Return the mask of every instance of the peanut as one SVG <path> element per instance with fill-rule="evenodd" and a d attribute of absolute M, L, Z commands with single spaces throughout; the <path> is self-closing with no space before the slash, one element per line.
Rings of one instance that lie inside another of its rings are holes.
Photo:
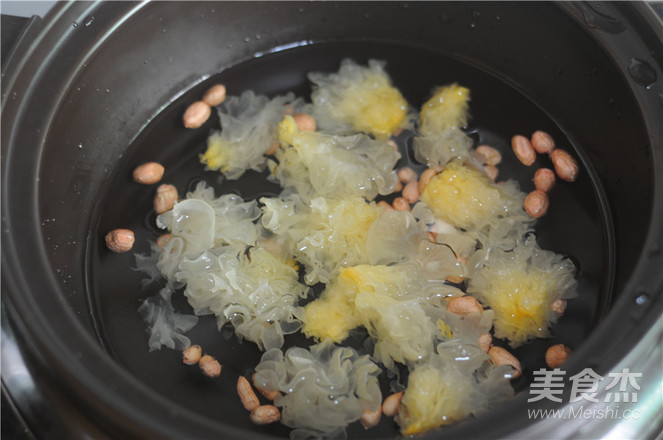
<path fill-rule="evenodd" d="M 499 366 L 507 365 L 513 367 L 515 371 L 514 372 L 511 377 L 512 379 L 519 377 L 522 373 L 522 368 L 520 363 L 517 358 L 510 353 L 506 349 L 497 346 L 493 346 L 489 349 L 488 353 L 493 363 Z"/>
<path fill-rule="evenodd" d="M 549 206 L 549 199 L 546 193 L 540 190 L 535 190 L 530 192 L 525 199 L 523 206 L 525 211 L 533 218 L 540 218 L 546 213 Z"/>
<path fill-rule="evenodd" d="M 311 116 L 305 113 L 296 113 L 293 117 L 297 126 L 300 131 L 307 132 L 314 132 L 316 129 L 316 123 L 315 119 Z"/>
<path fill-rule="evenodd" d="M 577 162 L 573 159 L 569 153 L 561 149 L 555 149 L 549 154 L 553 163 L 555 171 L 558 177 L 565 181 L 572 182 L 576 180 L 579 169 Z"/>
<path fill-rule="evenodd" d="M 264 155 L 268 155 L 267 156 L 275 154 L 280 145 L 280 143 L 278 142 L 274 142 L 267 151 L 265 151 Z"/>
<path fill-rule="evenodd" d="M 560 366 L 565 362 L 572 352 L 570 348 L 562 344 L 557 344 L 549 347 L 545 354 L 545 360 L 548 367 L 552 368 L 556 368 Z"/>
<path fill-rule="evenodd" d="M 255 424 L 262 425 L 274 423 L 280 420 L 281 415 L 279 409 L 272 405 L 260 405 L 251 411 L 250 418 L 251 422 Z"/>
<path fill-rule="evenodd" d="M 365 410 L 359 420 L 363 427 L 366 429 L 372 428 L 378 424 L 381 418 L 382 412 L 381 407 L 376 411 Z"/>
<path fill-rule="evenodd" d="M 484 333 L 479 336 L 478 340 L 478 344 L 482 351 L 488 353 L 492 345 L 492 335 L 489 333 Z"/>
<path fill-rule="evenodd" d="M 170 241 L 172 239 L 172 235 L 168 233 L 160 235 L 156 241 L 156 243 L 158 247 L 163 249 Z"/>
<path fill-rule="evenodd" d="M 202 101 L 196 101 L 189 106 L 185 111 L 183 115 L 183 122 L 185 127 L 190 129 L 194 129 L 198 128 L 204 124 L 211 115 L 211 107 L 206 103 Z"/>
<path fill-rule="evenodd" d="M 248 381 L 244 376 L 239 376 L 237 383 L 237 392 L 241 402 L 244 407 L 247 411 L 252 411 L 260 405 L 259 399 L 253 390 L 250 383 Z"/>
<path fill-rule="evenodd" d="M 156 213 L 160 214 L 170 210 L 173 208 L 178 199 L 178 192 L 176 188 L 172 185 L 168 184 L 161 184 L 157 189 L 153 204 Z"/>
<path fill-rule="evenodd" d="M 464 296 L 460 297 L 457 297 L 450 299 L 446 306 L 446 310 L 452 313 L 463 316 L 476 312 L 483 312 L 483 308 L 476 298 L 469 296 Z"/>
<path fill-rule="evenodd" d="M 531 166 L 534 162 L 536 158 L 536 153 L 531 144 L 529 140 L 524 136 L 520 135 L 516 135 L 512 137 L 511 143 L 513 151 L 522 164 L 527 166 Z"/>
<path fill-rule="evenodd" d="M 133 231 L 126 229 L 116 229 L 109 232 L 105 237 L 106 246 L 113 252 L 118 253 L 123 253 L 128 251 L 132 248 L 135 241 L 135 237 Z"/>
<path fill-rule="evenodd" d="M 399 181 L 398 181 L 394 187 L 392 192 L 394 193 L 398 192 L 401 192 L 403 189 L 403 183 Z"/>
<path fill-rule="evenodd" d="M 476 150 L 484 159 L 483 164 L 487 165 L 494 166 L 498 165 L 501 161 L 502 157 L 499 151 L 491 146 L 485 145 L 479 145 Z"/>
<path fill-rule="evenodd" d="M 209 377 L 214 378 L 219 376 L 221 372 L 222 368 L 221 364 L 214 358 L 209 355 L 203 355 L 200 359 L 198 364 L 204 374 Z"/>
<path fill-rule="evenodd" d="M 429 168 L 425 170 L 421 174 L 418 185 L 419 194 L 423 194 L 424 190 L 431 180 L 434 177 L 438 174 L 437 170 L 433 168 Z"/>
<path fill-rule="evenodd" d="M 399 211 L 409 211 L 410 209 L 410 205 L 408 201 L 404 198 L 402 197 L 398 197 L 393 200 L 392 205 L 394 210 Z"/>
<path fill-rule="evenodd" d="M 464 277 L 455 275 L 449 275 L 444 279 L 447 281 L 454 284 L 462 284 L 465 279 Z"/>
<path fill-rule="evenodd" d="M 564 314 L 567 304 L 566 300 L 564 299 L 558 299 L 551 304 L 550 309 L 558 315 L 560 316 Z"/>
<path fill-rule="evenodd" d="M 495 182 L 497 178 L 499 173 L 499 169 L 495 166 L 491 165 L 484 165 L 483 169 L 485 174 L 487 175 L 492 182 Z"/>
<path fill-rule="evenodd" d="M 544 154 L 548 154 L 555 149 L 555 144 L 554 140 L 548 133 L 541 131 L 537 131 L 532 134 L 531 139 L 531 144 L 534 149 L 537 153 Z"/>
<path fill-rule="evenodd" d="M 217 106 L 221 104 L 225 100 L 226 96 L 226 87 L 221 84 L 216 84 L 208 89 L 203 96 L 202 101 L 211 107 Z"/>
<path fill-rule="evenodd" d="M 377 206 L 386 208 L 388 210 L 393 210 L 393 207 L 387 202 L 383 200 L 384 201 L 381 201 L 377 202 Z"/>
<path fill-rule="evenodd" d="M 402 191 L 402 195 L 410 204 L 414 204 L 418 200 L 420 195 L 418 189 L 418 184 L 416 180 L 406 184 Z"/>
<path fill-rule="evenodd" d="M 401 167 L 397 172 L 398 180 L 405 184 L 406 184 L 417 181 L 417 174 L 412 168 L 408 167 Z"/>
<path fill-rule="evenodd" d="M 188 365 L 192 365 L 197 363 L 201 359 L 202 353 L 202 348 L 198 345 L 193 345 L 188 347 L 184 350 L 182 355 L 183 363 Z"/>
<path fill-rule="evenodd" d="M 540 168 L 535 172 L 534 177 L 534 183 L 537 190 L 545 192 L 549 192 L 554 185 L 556 180 L 555 173 L 551 170 L 547 168 Z"/>
<path fill-rule="evenodd" d="M 252 377 L 253 384 L 256 389 L 266 398 L 272 401 L 281 394 L 279 390 L 274 390 L 270 391 L 266 390 L 259 386 L 256 382 L 255 373 Z"/>
<path fill-rule="evenodd" d="M 156 162 L 147 162 L 135 168 L 133 172 L 133 178 L 137 183 L 148 185 L 153 184 L 159 181 L 163 176 L 165 170 L 163 166 Z"/>
<path fill-rule="evenodd" d="M 392 394 L 385 399 L 382 405 L 382 413 L 387 416 L 391 417 L 395 416 L 398 412 L 399 405 L 403 394 L 402 390 L 400 392 Z"/>

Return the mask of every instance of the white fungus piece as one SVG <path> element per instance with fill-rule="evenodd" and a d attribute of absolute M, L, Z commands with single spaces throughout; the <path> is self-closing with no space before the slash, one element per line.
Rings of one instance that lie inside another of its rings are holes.
<path fill-rule="evenodd" d="M 294 119 L 287 115 L 279 125 L 279 140 L 282 147 L 276 151 L 277 164 L 272 169 L 271 179 L 276 180 L 282 187 L 294 189 L 304 201 L 309 201 L 316 197 L 336 198 L 363 197 L 367 200 L 372 200 L 379 194 L 383 195 L 390 194 L 399 182 L 394 167 L 401 154 L 385 141 L 372 139 L 366 135 L 360 134 L 345 136 L 335 135 L 319 132 L 304 132 L 298 129 Z"/>
<path fill-rule="evenodd" d="M 298 317 L 298 300 L 308 294 L 309 288 L 299 283 L 297 272 L 292 265 L 288 264 L 264 249 L 258 248 L 251 248 L 247 254 L 235 252 L 232 247 L 222 247 L 204 253 L 195 260 L 185 260 L 180 263 L 176 279 L 187 286 L 183 292 L 196 314 L 212 313 L 216 315 L 219 328 L 228 322 L 232 324 L 238 336 L 255 343 L 262 349 L 280 347 L 283 343 L 283 335 L 299 330 L 301 323 Z"/>
<path fill-rule="evenodd" d="M 169 295 L 160 293 L 143 301 L 138 310 L 148 327 L 146 332 L 150 335 L 148 343 L 151 351 L 158 350 L 163 346 L 171 349 L 182 350 L 190 345 L 190 339 L 184 334 L 196 325 L 199 317 L 181 314 L 175 311 L 169 299 Z"/>
<path fill-rule="evenodd" d="M 442 343 L 437 348 L 438 354 L 432 357 L 426 362 L 413 365 L 409 374 L 407 387 L 402 397 L 399 411 L 395 419 L 400 426 L 402 434 L 406 436 L 419 434 L 441 426 L 451 424 L 472 415 L 476 415 L 493 408 L 514 393 L 505 374 L 508 367 L 496 367 L 489 362 L 489 356 L 477 347 L 453 343 Z"/>
<path fill-rule="evenodd" d="M 507 339 L 512 347 L 516 347 L 534 338 L 543 338 L 549 336 L 550 326 L 559 316 L 551 310 L 550 305 L 556 300 L 569 298 L 575 295 L 575 268 L 571 260 L 553 252 L 541 249 L 536 243 L 532 234 L 522 240 L 518 240 L 514 248 L 505 250 L 495 247 L 477 252 L 468 263 L 473 270 L 467 289 L 468 294 L 475 296 L 483 305 L 491 308 L 495 314 L 495 337 Z"/>
<path fill-rule="evenodd" d="M 295 198 L 283 200 L 276 198 L 263 198 L 263 226 L 278 236 L 284 237 L 290 244 L 294 258 L 305 266 L 306 271 L 305 278 L 306 284 L 313 285 L 319 282 L 328 283 L 335 277 L 340 268 L 368 262 L 366 243 L 369 227 L 384 209 L 379 207 L 373 202 L 369 203 L 359 197 L 336 200 L 317 197 L 310 202 L 310 206 Z"/>
<path fill-rule="evenodd" d="M 215 313 L 219 327 L 229 322 L 233 325 L 238 336 L 256 343 L 262 348 L 280 347 L 283 343 L 283 335 L 297 331 L 301 325 L 297 316 L 299 299 L 307 295 L 309 288 L 299 283 L 298 274 L 293 262 L 289 262 L 261 248 L 255 246 L 263 231 L 258 218 L 261 212 L 256 201 L 244 202 L 238 195 L 228 194 L 215 198 L 213 189 L 201 184 L 169 212 L 158 216 L 158 223 L 169 230 L 172 237 L 160 252 L 157 266 L 170 285 L 184 288 L 184 294 L 197 315 Z"/>
<path fill-rule="evenodd" d="M 187 194 L 185 199 L 175 204 L 172 210 L 157 216 L 157 225 L 170 231 L 172 236 L 171 240 L 177 238 L 184 240 L 183 254 L 189 257 L 198 255 L 205 250 L 225 244 L 232 244 L 240 246 L 247 246 L 254 245 L 262 232 L 260 225 L 256 222 L 261 212 L 256 201 L 244 201 L 240 196 L 233 194 L 225 194 L 215 199 L 213 188 L 209 187 L 204 183 L 200 183 L 193 191 Z"/>
<path fill-rule="evenodd" d="M 193 257 L 214 246 L 215 238 L 215 226 L 216 216 L 214 210 L 207 202 L 197 199 L 187 199 L 180 202 L 176 203 L 173 209 L 157 217 L 157 224 L 161 227 L 169 230 L 172 235 L 173 239 L 178 238 L 184 240 L 183 255 L 189 257 Z"/>
<path fill-rule="evenodd" d="M 143 254 L 134 254 L 135 262 L 135 266 L 133 270 L 140 272 L 148 277 L 140 281 L 144 288 L 162 278 L 162 273 L 157 267 L 157 265 L 160 249 L 155 242 L 150 242 L 150 252 Z"/>
<path fill-rule="evenodd" d="M 430 166 L 443 165 L 454 159 L 471 160 L 470 149 L 473 143 L 472 139 L 461 129 L 467 125 L 470 89 L 453 84 L 435 89 L 432 97 L 422 105 L 419 117 L 418 134 L 413 141 L 413 150 L 417 160 Z"/>
<path fill-rule="evenodd" d="M 457 228 L 468 230 L 480 230 L 490 227 L 506 217 L 519 220 L 528 218 L 522 207 L 525 194 L 519 190 L 516 182 L 493 183 L 481 172 L 460 162 L 455 161 L 448 164 L 443 171 L 431 179 L 421 196 L 421 200 L 430 208 L 436 218 L 445 222 Z"/>
<path fill-rule="evenodd" d="M 249 169 L 260 172 L 265 169 L 267 159 L 264 154 L 277 140 L 277 126 L 286 113 L 295 113 L 304 108 L 305 104 L 302 99 L 296 99 L 292 93 L 270 99 L 266 96 L 258 95 L 249 90 L 238 96 L 229 97 L 217 108 L 221 123 L 221 131 L 215 131 L 209 138 L 206 152 L 201 156 L 201 161 L 209 170 L 220 170 L 229 180 L 237 179 Z"/>
<path fill-rule="evenodd" d="M 273 349 L 265 352 L 256 368 L 254 379 L 256 385 L 265 390 L 279 390 L 284 394 L 274 399 L 274 405 L 281 409 L 282 423 L 293 429 L 291 439 L 316 438 L 333 438 L 342 434 L 345 427 L 352 422 L 359 420 L 365 410 L 377 411 L 381 404 L 382 398 L 377 377 L 381 370 L 367 355 L 360 355 L 351 347 L 339 347 L 326 341 L 306 349 L 297 347 L 289 348 L 285 354 L 279 349 Z"/>
<path fill-rule="evenodd" d="M 367 329 L 375 345 L 373 356 L 391 370 L 396 362 L 404 363 L 422 360 L 432 353 L 437 332 L 435 322 L 428 318 L 424 306 L 432 296 L 443 290 L 444 276 L 435 275 L 432 279 L 424 275 L 423 265 L 416 261 L 392 265 L 360 265 L 341 269 L 337 278 L 328 285 L 319 298 L 306 305 L 304 309 L 304 324 L 302 331 L 308 336 L 320 340 L 328 339 L 339 343 L 346 339 L 352 329 L 361 326 Z M 443 274 L 447 269 L 440 265 L 439 269 Z"/>
<path fill-rule="evenodd" d="M 316 72 L 307 75 L 313 84 L 311 99 L 313 103 L 313 115 L 321 129 L 338 134 L 343 134 L 360 132 L 369 133 L 379 139 L 385 139 L 398 130 L 408 127 L 411 122 L 408 113 L 408 105 L 398 89 L 392 86 L 390 78 L 384 69 L 386 63 L 370 59 L 367 66 L 362 66 L 349 59 L 345 59 L 337 72 L 331 74 Z"/>
<path fill-rule="evenodd" d="M 388 264 L 402 262 L 412 258 L 417 252 L 420 242 L 427 239 L 427 226 L 417 221 L 410 211 L 401 211 L 392 210 L 383 213 L 374 220 L 368 229 L 366 240 L 368 263 L 373 264 Z"/>
<path fill-rule="evenodd" d="M 459 130 L 451 130 L 448 132 L 438 133 L 427 136 L 418 136 L 414 138 L 412 144 L 416 159 L 430 166 L 443 165 L 455 159 L 469 159 L 469 152 L 472 146 L 472 139 L 463 132 Z"/>

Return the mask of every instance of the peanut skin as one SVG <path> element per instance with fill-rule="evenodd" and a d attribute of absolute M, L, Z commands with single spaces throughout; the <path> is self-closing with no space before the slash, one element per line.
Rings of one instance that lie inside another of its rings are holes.
<path fill-rule="evenodd" d="M 534 183 L 537 190 L 545 192 L 549 192 L 553 187 L 556 180 L 555 173 L 551 170 L 547 168 L 540 168 L 535 172 L 534 177 Z"/>
<path fill-rule="evenodd" d="M 305 113 L 296 113 L 293 117 L 297 126 L 301 131 L 308 132 L 314 132 L 316 129 L 316 122 L 313 117 Z"/>
<path fill-rule="evenodd" d="M 446 310 L 452 313 L 463 316 L 476 312 L 483 312 L 483 308 L 476 298 L 469 296 L 464 296 L 460 297 L 456 297 L 449 300 L 446 307 Z"/>
<path fill-rule="evenodd" d="M 116 229 L 109 232 L 105 237 L 106 246 L 113 252 L 118 253 L 123 253 L 128 251 L 132 248 L 135 241 L 135 237 L 133 231 L 126 229 Z"/>
<path fill-rule="evenodd" d="M 410 209 L 410 205 L 408 201 L 404 198 L 402 197 L 398 197 L 393 200 L 392 205 L 394 210 L 399 211 L 409 211 Z"/>
<path fill-rule="evenodd" d="M 281 415 L 279 409 L 272 405 L 260 405 L 251 411 L 250 418 L 251 422 L 255 424 L 262 425 L 274 423 L 280 420 Z"/>
<path fill-rule="evenodd" d="M 185 127 L 190 129 L 194 129 L 198 128 L 204 124 L 211 115 L 211 108 L 208 104 L 203 101 L 196 101 L 189 106 L 186 110 L 183 115 L 183 122 Z"/>
<path fill-rule="evenodd" d="M 217 106 L 224 102 L 226 97 L 226 87 L 221 84 L 216 84 L 208 89 L 203 96 L 202 101 L 211 107 Z"/>
<path fill-rule="evenodd" d="M 156 213 L 159 214 L 166 212 L 173 208 L 178 199 L 178 192 L 176 188 L 172 185 L 168 184 L 161 184 L 157 189 L 153 204 Z"/>
<path fill-rule="evenodd" d="M 260 405 L 259 399 L 253 390 L 250 383 L 248 381 L 244 376 L 239 376 L 237 384 L 237 392 L 241 402 L 244 407 L 247 411 L 252 411 Z"/>
<path fill-rule="evenodd" d="M 377 425 L 381 418 L 382 412 L 381 407 L 376 411 L 365 410 L 360 418 L 360 422 L 364 428 L 364 429 L 368 429 L 373 427 Z"/>
<path fill-rule="evenodd" d="M 571 182 L 575 181 L 577 177 L 579 169 L 577 163 L 569 153 L 562 149 L 556 149 L 549 153 L 556 173 L 559 178 L 566 181 Z"/>
<path fill-rule="evenodd" d="M 534 162 L 536 158 L 536 153 L 527 137 L 521 135 L 517 135 L 512 137 L 511 143 L 513 151 L 520 162 L 527 166 L 531 166 Z"/>
<path fill-rule="evenodd" d="M 393 210 L 393 207 L 387 202 L 383 200 L 384 201 L 381 201 L 377 202 L 377 206 L 385 208 L 388 210 Z"/>
<path fill-rule="evenodd" d="M 532 134 L 531 140 L 531 144 L 535 151 L 540 154 L 548 154 L 555 149 L 555 144 L 554 140 L 548 133 L 541 131 L 537 131 Z"/>
<path fill-rule="evenodd" d="M 564 299 L 558 299 L 551 304 L 550 309 L 555 313 L 560 316 L 564 314 L 567 305 L 567 301 Z"/>
<path fill-rule="evenodd" d="M 252 377 L 252 381 L 254 386 L 263 396 L 269 400 L 273 401 L 279 394 L 280 396 L 280 391 L 276 390 L 266 390 L 259 386 L 256 382 L 256 376 L 255 373 Z"/>
<path fill-rule="evenodd" d="M 198 363 L 203 373 L 207 376 L 213 378 L 217 377 L 220 375 L 222 368 L 221 364 L 214 358 L 209 355 L 205 355 L 200 358 Z"/>
<path fill-rule="evenodd" d="M 420 195 L 418 189 L 418 185 L 417 180 L 410 182 L 405 185 L 402 191 L 402 196 L 406 199 L 408 203 L 413 204 L 418 200 Z"/>
<path fill-rule="evenodd" d="M 202 349 L 200 345 L 193 345 L 186 348 L 183 352 L 182 359 L 184 364 L 188 365 L 192 365 L 197 363 L 201 359 L 202 353 Z"/>
<path fill-rule="evenodd" d="M 551 368 L 556 368 L 562 365 L 571 354 L 572 352 L 570 348 L 562 344 L 550 346 L 546 352 L 545 357 L 546 364 Z"/>
<path fill-rule="evenodd" d="M 147 162 L 135 168 L 133 172 L 133 177 L 136 182 L 141 184 L 148 185 L 153 184 L 159 181 L 163 176 L 165 170 L 163 166 L 156 162 Z"/>
<path fill-rule="evenodd" d="M 435 177 L 438 173 L 439 172 L 435 169 L 433 168 L 429 168 L 422 172 L 422 173 L 419 180 L 418 186 L 419 194 L 423 194 L 424 191 L 426 187 L 433 177 Z"/>
<path fill-rule="evenodd" d="M 169 243 L 172 238 L 172 234 L 168 233 L 160 235 L 156 241 L 157 246 L 162 249 Z"/>
<path fill-rule="evenodd" d="M 382 405 L 382 413 L 389 417 L 393 417 L 398 413 L 398 409 L 403 393 L 401 390 L 400 392 L 392 394 L 385 399 Z"/>
<path fill-rule="evenodd" d="M 479 145 L 476 149 L 477 152 L 483 156 L 485 165 L 496 166 L 501 162 L 502 158 L 500 152 L 496 149 L 490 146 L 486 145 Z"/>
<path fill-rule="evenodd" d="M 484 165 L 483 169 L 485 173 L 492 182 L 495 182 L 499 174 L 499 170 L 496 166 L 492 165 Z"/>
<path fill-rule="evenodd" d="M 498 346 L 494 346 L 489 349 L 488 353 L 493 363 L 499 366 L 506 365 L 513 367 L 515 371 L 511 378 L 515 378 L 519 377 L 522 373 L 522 368 L 520 363 L 517 358 L 510 353 L 505 349 Z"/>
<path fill-rule="evenodd" d="M 489 333 L 484 333 L 479 336 L 478 340 L 478 344 L 481 349 L 485 352 L 488 353 L 490 349 L 492 346 L 492 335 Z"/>
<path fill-rule="evenodd" d="M 549 198 L 545 192 L 539 190 L 535 190 L 528 194 L 526 198 L 523 205 L 524 209 L 531 217 L 535 218 L 539 218 L 543 216 L 547 212 L 549 205 Z"/>
<path fill-rule="evenodd" d="M 271 156 L 269 155 L 274 155 L 279 147 L 280 147 L 280 143 L 278 142 L 276 142 L 272 144 L 267 151 L 265 151 L 264 155 Z"/>
<path fill-rule="evenodd" d="M 406 184 L 417 181 L 417 175 L 415 171 L 411 168 L 409 167 L 402 167 L 397 171 L 397 175 L 400 182 L 404 184 Z"/>

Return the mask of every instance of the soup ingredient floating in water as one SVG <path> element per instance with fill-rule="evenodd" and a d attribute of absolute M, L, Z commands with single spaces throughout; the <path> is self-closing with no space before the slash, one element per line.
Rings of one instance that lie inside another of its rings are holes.
<path fill-rule="evenodd" d="M 281 194 L 247 201 L 234 194 L 217 194 L 203 182 L 179 200 L 176 190 L 158 212 L 157 225 L 166 231 L 148 256 L 137 256 L 137 265 L 164 284 L 158 295 L 140 306 L 151 328 L 150 348 L 171 347 L 182 351 L 185 364 L 198 363 L 211 379 L 225 373 L 206 357 L 185 335 L 198 318 L 177 313 L 169 302 L 173 294 L 183 294 L 197 315 L 214 314 L 219 325 L 231 324 L 238 338 L 252 342 L 264 352 L 250 383 L 241 375 L 237 383 L 238 403 L 246 408 L 248 418 L 257 424 L 281 422 L 292 429 L 292 438 L 328 438 L 342 436 L 347 425 L 358 421 L 368 430 L 385 417 L 393 417 L 404 436 L 420 434 L 491 409 L 514 393 L 509 381 L 521 374 L 520 362 L 504 346 L 518 347 L 536 338 L 545 338 L 575 292 L 574 266 L 569 259 L 539 247 L 533 232 L 536 219 L 544 214 L 555 177 L 551 170 L 537 172 L 536 191 L 546 196 L 545 207 L 535 210 L 514 180 L 496 181 L 502 156 L 511 150 L 507 145 L 478 145 L 464 132 L 469 120 L 470 90 L 460 84 L 438 85 L 418 113 L 391 81 L 384 62 L 370 60 L 366 67 L 345 59 L 336 73 L 310 72 L 312 87 L 311 103 L 291 93 L 268 98 L 247 89 L 233 96 L 231 88 L 214 86 L 197 106 L 216 109 L 222 128 L 211 133 L 200 163 L 210 170 L 218 170 L 228 179 L 237 179 L 249 170 L 264 173 L 266 180 L 280 184 Z M 541 131 L 513 142 L 515 154 L 528 167 L 535 163 L 538 154 L 549 154 L 558 178 L 569 181 L 577 177 L 577 163 Z M 310 346 L 286 348 L 287 335 L 301 331 L 315 342 Z M 396 139 L 412 147 L 416 163 L 402 157 Z M 390 394 L 383 396 L 377 379 L 392 377 Z M 567 348 L 550 357 L 557 366 L 571 351 Z M 359 350 L 348 343 L 362 333 L 366 339 Z M 253 387 L 272 403 L 261 406 Z M 186 126 L 203 125 L 201 116 Z"/>

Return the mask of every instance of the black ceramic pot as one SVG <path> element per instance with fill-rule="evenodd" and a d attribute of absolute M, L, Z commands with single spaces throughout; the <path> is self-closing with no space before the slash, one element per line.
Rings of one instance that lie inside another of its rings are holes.
<path fill-rule="evenodd" d="M 498 437 L 503 436 L 576 437 L 589 429 L 570 421 L 528 419 L 528 386 L 548 344 L 561 341 L 575 350 L 565 367 L 569 375 L 588 367 L 604 376 L 633 357 L 635 348 L 649 354 L 637 362 L 660 360 L 655 341 L 661 332 L 663 270 L 663 41 L 661 23 L 648 6 L 638 3 L 265 2 L 76 2 L 59 5 L 42 21 L 32 22 L 8 60 L 2 79 L 2 272 L 3 336 L 14 339 L 28 369 L 44 388 L 39 400 L 24 399 L 23 414 L 51 412 L 46 423 L 31 427 L 38 437 L 183 438 L 251 438 L 289 435 L 283 426 L 256 427 L 250 423 L 234 392 L 237 374 L 249 375 L 261 356 L 255 346 L 221 336 L 213 319 L 203 319 L 189 335 L 224 362 L 224 376 L 212 382 L 182 366 L 179 353 L 169 350 L 148 352 L 146 329 L 137 310 L 141 300 L 156 292 L 141 290 L 132 254 L 111 255 L 103 245 L 103 237 L 110 228 L 129 227 L 137 232 L 136 252 L 144 252 L 158 233 L 153 227 L 152 190 L 132 183 L 131 170 L 138 164 L 153 159 L 166 165 L 166 178 L 183 192 L 202 177 L 221 191 L 237 191 L 247 198 L 278 190 L 250 174 L 234 183 L 222 182 L 196 162 L 210 129 L 219 126 L 215 117 L 198 130 L 183 129 L 182 111 L 215 81 L 226 84 L 231 95 L 250 89 L 269 95 L 293 91 L 306 97 L 310 91 L 305 74 L 310 71 L 335 71 L 346 56 L 363 63 L 370 58 L 387 60 L 387 71 L 412 105 L 419 106 L 435 86 L 456 81 L 472 89 L 472 136 L 505 149 L 511 134 L 547 130 L 578 159 L 582 169 L 577 183 L 560 183 L 551 197 L 551 211 L 537 224 L 537 235 L 542 247 L 571 256 L 579 268 L 579 295 L 553 330 L 553 339 L 535 343 L 515 352 L 524 364 L 524 376 L 513 384 L 519 392 L 511 402 L 475 419 L 429 434 L 433 437 Z M 393 438 L 398 427 L 385 418 L 371 432 L 354 425 L 347 430 L 350 437 Z M 509 158 L 500 171 L 529 189 L 531 176 Z M 21 390 L 20 381 L 3 367 L 3 383 L 14 398 Z M 641 432 L 652 434 L 660 421 L 660 410 Z M 590 432 L 600 436 L 616 423 L 610 422 Z M 660 366 L 648 374 L 660 388 Z"/>

